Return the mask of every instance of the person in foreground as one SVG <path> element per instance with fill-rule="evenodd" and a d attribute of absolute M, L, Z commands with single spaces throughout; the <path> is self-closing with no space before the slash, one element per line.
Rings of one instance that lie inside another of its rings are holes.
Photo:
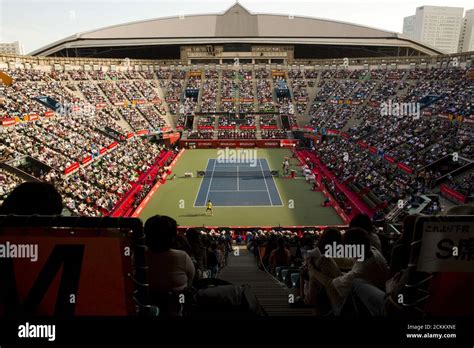
<path fill-rule="evenodd" d="M 164 301 L 169 306 L 172 295 L 182 291 L 192 284 L 195 273 L 195 269 L 192 260 L 185 251 L 173 249 L 172 248 L 177 236 L 177 224 L 175 220 L 167 216 L 155 215 L 146 221 L 144 228 L 147 250 L 147 255 L 149 290 L 151 302 L 156 305 L 160 305 L 160 312 L 164 306 Z"/>
<path fill-rule="evenodd" d="M 61 196 L 54 186 L 48 183 L 38 182 L 24 182 L 16 187 L 5 200 L 0 209 L 0 214 L 27 215 L 61 215 L 63 208 L 63 204 Z"/>

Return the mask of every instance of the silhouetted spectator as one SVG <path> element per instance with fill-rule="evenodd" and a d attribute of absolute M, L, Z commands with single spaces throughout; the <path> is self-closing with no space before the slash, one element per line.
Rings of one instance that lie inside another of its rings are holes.
<path fill-rule="evenodd" d="M 372 247 L 373 246 L 379 250 L 380 252 L 381 250 L 381 242 L 379 236 L 375 233 L 374 226 L 371 219 L 368 215 L 364 214 L 356 214 L 352 219 L 349 224 L 350 229 L 351 228 L 360 228 L 368 232 L 370 239 Z"/>
<path fill-rule="evenodd" d="M 173 249 L 172 248 L 177 236 L 177 224 L 175 220 L 166 216 L 155 215 L 147 220 L 144 227 L 146 242 L 148 249 L 147 257 L 149 285 L 150 294 L 152 299 L 161 299 L 163 295 L 169 292 L 176 292 L 181 291 L 191 284 L 194 277 L 195 270 L 191 259 L 185 251 Z"/>
<path fill-rule="evenodd" d="M 2 214 L 27 215 L 61 215 L 63 207 L 61 196 L 52 184 L 37 182 L 25 182 L 16 187 L 5 200 L 0 210 Z"/>

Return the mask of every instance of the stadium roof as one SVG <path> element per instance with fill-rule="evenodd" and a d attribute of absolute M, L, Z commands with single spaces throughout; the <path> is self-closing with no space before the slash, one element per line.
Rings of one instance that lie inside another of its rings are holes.
<path fill-rule="evenodd" d="M 440 51 L 409 39 L 401 34 L 351 23 L 308 17 L 271 14 L 262 14 L 252 13 L 238 3 L 222 13 L 218 14 L 206 14 L 166 17 L 115 25 L 70 36 L 34 51 L 32 55 L 48 56 L 54 55 L 63 50 L 104 47 L 156 46 L 163 45 L 208 44 L 235 43 L 274 44 L 344 45 L 408 47 L 427 55 L 443 54 Z"/>

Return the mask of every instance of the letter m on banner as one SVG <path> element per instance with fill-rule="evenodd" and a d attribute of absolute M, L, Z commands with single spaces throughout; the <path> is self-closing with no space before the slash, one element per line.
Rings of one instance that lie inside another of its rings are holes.
<path fill-rule="evenodd" d="M 30 259 L 17 260 L 13 258 L 6 258 L 0 259 L 0 297 L 1 301 L 4 305 L 5 314 L 22 314 L 31 315 L 40 314 L 39 307 L 44 302 L 54 301 L 54 315 L 61 316 L 69 316 L 74 314 L 75 302 L 70 301 L 71 294 L 77 294 L 84 251 L 84 245 L 56 245 L 51 252 L 45 261 L 42 267 L 37 274 L 36 278 L 25 279 L 24 277 L 28 272 L 24 273 L 20 270 L 27 270 L 26 264 L 20 269 L 20 265 L 26 262 L 33 263 Z M 28 284 L 32 284 L 26 292 L 24 285 Z M 52 292 L 57 295 L 51 296 Z"/>
<path fill-rule="evenodd" d="M 0 258 L 0 317 L 43 316 L 69 317 L 76 316 L 124 316 L 136 313 L 136 308 L 133 301 L 133 281 L 129 275 L 133 273 L 130 253 L 126 254 L 122 251 L 132 246 L 127 233 L 117 228 L 98 228 L 94 223 L 90 227 L 82 228 L 63 227 L 58 229 L 49 227 L 0 227 L 0 245 L 37 245 L 37 259 L 25 258 Z"/>

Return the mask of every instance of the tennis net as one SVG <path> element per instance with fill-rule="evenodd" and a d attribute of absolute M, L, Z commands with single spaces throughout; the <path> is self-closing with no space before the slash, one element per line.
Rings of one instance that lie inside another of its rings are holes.
<path fill-rule="evenodd" d="M 197 171 L 197 177 L 236 177 L 259 178 L 265 178 L 274 176 L 278 176 L 278 171 L 264 170 L 258 169 L 260 170 L 238 170 L 240 171 L 235 170 L 231 171 L 227 170 L 201 171 Z"/>

